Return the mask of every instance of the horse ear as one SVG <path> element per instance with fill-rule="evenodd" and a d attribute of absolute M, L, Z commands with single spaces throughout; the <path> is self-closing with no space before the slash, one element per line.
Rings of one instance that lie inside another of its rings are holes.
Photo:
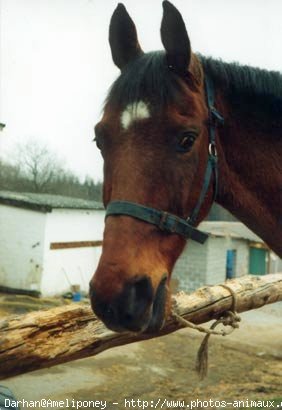
<path fill-rule="evenodd" d="M 191 57 L 191 47 L 190 42 L 183 19 L 180 13 L 169 1 L 165 0 L 163 3 L 163 17 L 161 25 L 161 39 L 167 54 L 167 58 L 169 67 L 173 69 L 180 74 L 187 72 L 190 63 Z"/>
<path fill-rule="evenodd" d="M 139 55 L 143 53 L 139 44 L 137 36 L 136 28 L 124 5 L 119 3 L 112 16 L 110 24 L 109 33 L 109 41 L 111 49 L 112 55 L 113 60 L 116 65 L 121 69 L 130 61 L 137 57 Z"/>

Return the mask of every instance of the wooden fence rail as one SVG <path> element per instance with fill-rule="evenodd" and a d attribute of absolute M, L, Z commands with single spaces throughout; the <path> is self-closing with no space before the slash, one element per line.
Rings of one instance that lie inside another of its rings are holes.
<path fill-rule="evenodd" d="M 157 334 L 151 335 L 126 333 L 120 334 L 109 331 L 93 314 L 90 307 L 80 304 L 65 306 L 14 317 L 7 317 L 0 320 L 0 379 L 78 359 L 88 357 L 113 347 L 160 336 L 173 332 L 181 328 L 181 324 L 170 317 L 161 331 Z M 179 315 L 196 324 L 204 323 L 212 319 L 216 319 L 232 306 L 232 297 L 229 291 L 219 285 L 202 288 L 191 294 L 180 293 L 174 297 L 175 309 Z M 228 281 L 228 286 L 235 292 L 237 300 L 237 309 L 239 313 L 260 307 L 264 305 L 282 300 L 282 273 L 262 276 L 248 276 Z"/>

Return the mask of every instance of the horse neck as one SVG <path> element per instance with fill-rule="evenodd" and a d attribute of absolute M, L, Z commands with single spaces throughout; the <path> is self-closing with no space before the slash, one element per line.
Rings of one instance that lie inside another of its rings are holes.
<path fill-rule="evenodd" d="M 220 96 L 217 102 L 218 107 L 222 109 L 225 119 L 225 125 L 218 132 L 219 182 L 219 190 L 217 202 L 233 214 L 266 242 L 270 248 L 282 257 L 282 219 L 281 215 L 282 193 L 282 171 L 281 167 L 282 145 L 282 139 L 271 130 L 270 135 L 261 131 L 260 122 L 266 120 L 260 117 L 259 121 L 242 119 L 239 114 L 232 109 L 230 102 L 226 101 L 226 97 Z"/>

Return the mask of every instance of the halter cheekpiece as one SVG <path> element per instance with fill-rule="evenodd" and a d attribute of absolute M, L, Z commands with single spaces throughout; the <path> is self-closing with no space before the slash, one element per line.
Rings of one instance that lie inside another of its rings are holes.
<path fill-rule="evenodd" d="M 214 108 L 215 96 L 213 83 L 209 77 L 205 74 L 205 89 L 207 106 L 209 114 L 208 128 L 209 134 L 208 159 L 201 191 L 197 202 L 190 216 L 186 219 L 177 216 L 164 211 L 142 205 L 128 201 L 114 201 L 109 203 L 106 210 L 106 217 L 111 216 L 126 215 L 157 226 L 161 230 L 166 232 L 180 235 L 187 239 L 191 239 L 202 244 L 207 240 L 208 234 L 199 230 L 194 227 L 200 210 L 208 191 L 211 181 L 212 176 L 214 176 L 213 181 L 214 188 L 213 191 L 213 202 L 217 196 L 218 182 L 218 175 L 217 154 L 215 136 L 217 124 L 223 124 L 224 120 L 221 114 Z"/>

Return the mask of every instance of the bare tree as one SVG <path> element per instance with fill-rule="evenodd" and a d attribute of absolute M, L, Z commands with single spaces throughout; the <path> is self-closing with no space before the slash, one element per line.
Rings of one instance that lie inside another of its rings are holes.
<path fill-rule="evenodd" d="M 64 163 L 60 158 L 45 145 L 41 143 L 37 140 L 29 139 L 26 143 L 20 144 L 10 152 L 9 158 L 13 158 L 12 162 L 0 158 L 0 190 L 5 190 L 21 192 L 32 192 L 54 194 L 100 201 L 102 196 L 102 183 L 94 181 L 91 177 L 86 176 L 83 183 L 78 176 L 70 170 L 64 167 Z"/>
<path fill-rule="evenodd" d="M 44 192 L 53 180 L 59 175 L 62 170 L 62 161 L 44 145 L 35 140 L 31 139 L 24 144 L 18 147 L 18 152 L 16 156 L 16 161 L 19 165 L 22 173 L 31 181 L 35 192 Z"/>

